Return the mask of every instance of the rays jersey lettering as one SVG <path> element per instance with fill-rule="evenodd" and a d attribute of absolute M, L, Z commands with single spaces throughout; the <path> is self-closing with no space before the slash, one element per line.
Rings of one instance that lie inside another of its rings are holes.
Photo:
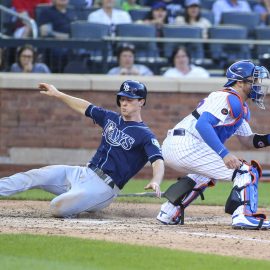
<path fill-rule="evenodd" d="M 130 150 L 132 146 L 135 141 L 135 139 L 129 135 L 118 129 L 116 123 L 109 119 L 108 119 L 107 123 L 103 131 L 103 135 L 105 138 L 106 142 L 113 146 L 120 146 L 124 149 L 126 150 Z"/>

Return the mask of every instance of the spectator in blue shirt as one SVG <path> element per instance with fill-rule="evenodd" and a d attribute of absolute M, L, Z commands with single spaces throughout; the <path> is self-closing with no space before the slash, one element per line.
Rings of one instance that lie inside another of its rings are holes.
<path fill-rule="evenodd" d="M 263 26 L 267 25 L 267 17 L 270 13 L 270 0 L 262 0 L 253 6 L 253 11 L 259 14 L 260 16 L 261 21 L 261 25 Z"/>
<path fill-rule="evenodd" d="M 17 56 L 17 62 L 12 64 L 10 71 L 11 72 L 32 73 L 50 73 L 50 69 L 43 63 L 37 63 L 36 60 L 37 56 L 35 48 L 31 45 L 27 44 L 18 49 Z"/>
<path fill-rule="evenodd" d="M 71 22 L 75 21 L 77 18 L 76 14 L 70 9 L 68 9 L 69 0 L 53 0 L 53 4 L 52 7 L 50 7 L 44 10 L 43 11 L 40 16 L 40 21 L 38 22 L 41 36 L 44 37 L 53 37 L 57 39 L 65 39 L 69 38 L 70 34 L 70 26 Z"/>
<path fill-rule="evenodd" d="M 222 17 L 222 13 L 227 12 L 251 12 L 251 10 L 250 6 L 248 2 L 243 0 L 216 0 L 213 5 L 212 10 L 212 11 L 214 14 L 215 24 L 220 24 L 221 22 Z"/>

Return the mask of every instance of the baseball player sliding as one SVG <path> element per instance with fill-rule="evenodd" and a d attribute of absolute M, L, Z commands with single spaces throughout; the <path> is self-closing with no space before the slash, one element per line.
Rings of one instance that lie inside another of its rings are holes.
<path fill-rule="evenodd" d="M 51 211 L 53 216 L 58 217 L 71 217 L 85 211 L 97 211 L 109 205 L 128 181 L 149 161 L 152 163 L 153 175 L 152 179 L 145 188 L 154 190 L 157 196 L 160 197 L 160 184 L 163 178 L 164 172 L 164 164 L 159 144 L 155 136 L 142 120 L 141 115 L 141 109 L 145 105 L 147 94 L 147 90 L 145 85 L 137 81 L 127 80 L 121 86 L 117 94 L 116 99 L 117 104 L 120 108 L 120 114 L 94 105 L 87 101 L 63 93 L 59 91 L 52 85 L 41 83 L 39 87 L 41 94 L 55 98 L 65 103 L 75 111 L 93 119 L 103 130 L 101 142 L 96 153 L 90 162 L 85 166 L 69 166 L 61 165 L 49 166 L 20 173 L 0 179 L 0 195 L 7 196 L 30 189 L 39 188 L 58 195 L 51 202 Z"/>
<path fill-rule="evenodd" d="M 269 73 L 265 67 L 256 65 L 247 59 L 233 63 L 227 70 L 226 75 L 228 80 L 223 89 L 212 93 L 200 102 L 195 110 L 176 125 L 173 129 L 169 130 L 167 136 L 162 145 L 162 153 L 166 164 L 174 170 L 188 172 L 187 176 L 181 178 L 164 193 L 168 200 L 163 204 L 157 218 L 161 222 L 165 224 L 176 224 L 182 221 L 180 216 L 184 214 L 183 209 L 199 196 L 209 186 L 215 184 L 215 180 L 224 180 L 233 181 L 233 188 L 227 200 L 225 211 L 232 215 L 232 227 L 248 229 L 270 229 L 270 222 L 266 220 L 265 215 L 257 213 L 258 195 L 258 181 L 261 175 L 260 165 L 255 161 L 248 163 L 240 160 L 230 152 L 224 145 L 225 141 L 233 135 L 237 136 L 241 144 L 250 148 L 262 148 L 270 145 L 270 134 L 261 134 L 253 133 L 248 122 L 250 118 L 250 112 L 246 101 L 250 99 L 258 105 L 261 109 L 265 108 L 263 102 L 268 87 L 262 84 L 263 79 L 269 78 Z"/>

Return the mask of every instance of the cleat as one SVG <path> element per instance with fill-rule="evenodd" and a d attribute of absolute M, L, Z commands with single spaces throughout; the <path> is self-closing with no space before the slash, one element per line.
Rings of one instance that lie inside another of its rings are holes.
<path fill-rule="evenodd" d="M 166 203 L 162 204 L 161 209 L 159 213 L 156 218 L 159 221 L 163 224 L 166 225 L 175 225 L 179 223 L 181 219 L 180 207 L 179 206 L 175 206 L 169 202 L 164 202 Z"/>
<path fill-rule="evenodd" d="M 265 230 L 270 229 L 270 221 L 266 220 L 262 217 L 248 216 L 242 215 L 244 214 L 240 214 L 235 216 L 232 218 L 232 228 L 236 229 L 251 230 Z"/>

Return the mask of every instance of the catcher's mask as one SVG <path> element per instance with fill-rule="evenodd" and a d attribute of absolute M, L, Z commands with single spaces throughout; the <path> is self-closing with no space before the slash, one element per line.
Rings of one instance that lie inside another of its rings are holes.
<path fill-rule="evenodd" d="M 117 104 L 120 108 L 120 101 L 119 101 L 121 96 L 127 97 L 133 99 L 145 99 L 144 106 L 146 102 L 147 90 L 146 86 L 142 83 L 134 80 L 125 80 L 127 81 L 123 82 L 121 86 L 119 91 L 118 91 L 116 100 L 117 102 Z"/>
<path fill-rule="evenodd" d="M 226 74 L 228 81 L 223 87 L 228 87 L 233 85 L 237 81 L 242 81 L 247 82 L 251 84 L 251 90 L 248 96 L 252 101 L 256 103 L 261 109 L 265 109 L 263 101 L 268 89 L 268 85 L 263 85 L 262 82 L 263 79 L 268 78 L 269 80 L 269 73 L 267 69 L 263 66 L 258 66 L 248 60 L 243 60 L 237 62 L 233 64 L 227 69 Z M 252 80 L 247 78 L 252 77 Z"/>

